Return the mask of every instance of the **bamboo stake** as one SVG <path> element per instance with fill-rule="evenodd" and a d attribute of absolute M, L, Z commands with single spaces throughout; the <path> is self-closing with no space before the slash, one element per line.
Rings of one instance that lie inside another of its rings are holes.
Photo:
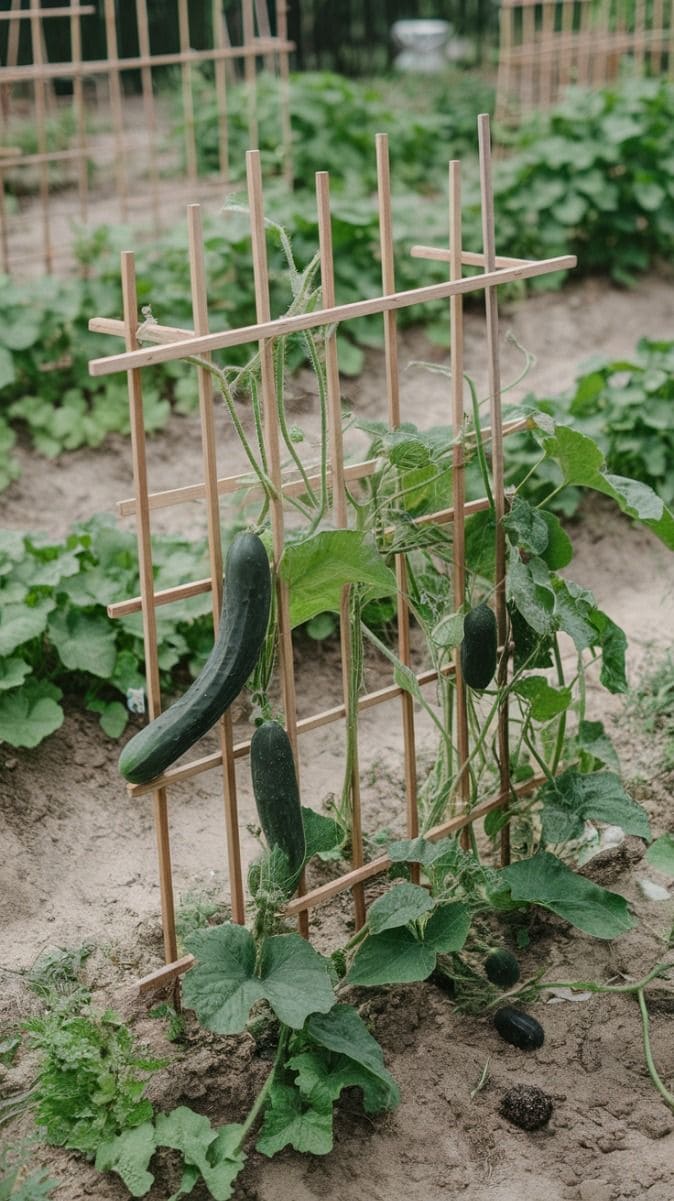
<path fill-rule="evenodd" d="M 500 122 L 507 118 L 511 104 L 512 78 L 512 51 L 514 18 L 512 8 L 502 4 L 499 19 L 499 56 L 497 78 L 495 110 L 495 119 Z"/>
<path fill-rule="evenodd" d="M 152 67 L 147 63 L 141 69 L 141 81 L 143 105 L 147 135 L 147 147 L 149 163 L 150 192 L 154 231 L 157 235 L 161 229 L 161 219 L 159 197 L 159 172 L 157 156 L 157 121 L 154 97 Z M 151 48 L 147 4 L 147 0 L 136 0 L 136 15 L 140 54 L 145 59 L 151 59 Z"/>
<path fill-rule="evenodd" d="M 2 168 L 2 159 L 0 159 L 0 265 L 3 274 L 9 274 L 10 266 L 7 221 L 5 198 L 5 177 Z"/>
<path fill-rule="evenodd" d="M 556 54 L 554 59 L 546 58 L 540 60 L 539 77 L 539 93 L 537 99 L 541 104 L 546 105 L 550 104 L 557 89 L 553 87 L 553 70 L 558 66 L 558 60 Z M 543 5 L 542 15 L 541 38 L 541 47 L 555 44 L 554 28 L 555 12 L 553 5 Z"/>
<path fill-rule="evenodd" d="M 255 39 L 253 45 L 236 47 L 226 46 L 221 49 L 195 51 L 191 50 L 125 58 L 112 57 L 99 60 L 87 60 L 77 67 L 70 63 L 49 63 L 39 70 L 34 66 L 17 67 L 3 71 L 3 83 L 14 83 L 29 82 L 35 79 L 73 78 L 77 73 L 84 76 L 107 75 L 112 71 L 122 71 L 140 69 L 146 65 L 153 67 L 177 65 L 187 62 L 195 64 L 221 59 L 225 61 L 255 59 L 268 48 L 277 52 L 282 49 L 293 50 L 293 43 L 282 44 L 274 38 L 269 46 L 263 39 Z"/>
<path fill-rule="evenodd" d="M 276 571 L 276 581 L 279 665 L 287 732 L 292 747 L 299 783 L 299 766 L 297 736 L 297 717 L 292 638 L 290 621 L 288 585 L 280 576 L 278 569 L 284 548 L 284 522 L 280 449 L 280 437 L 277 412 L 272 340 L 262 339 L 259 346 L 265 441 L 270 477 L 277 496 L 270 501 L 274 567 Z M 250 218 L 257 319 L 262 323 L 270 323 L 270 304 L 263 194 L 259 150 L 248 150 L 246 157 L 247 185 Z M 300 923 L 300 933 L 308 937 L 308 925 L 305 917 Z M 304 873 L 299 884 L 300 891 L 304 889 Z"/>
<path fill-rule="evenodd" d="M 11 11 L 0 11 L 0 21 L 8 21 L 12 22 L 24 19 L 31 20 L 36 17 L 43 19 L 48 18 L 78 16 L 95 14 L 96 10 L 94 5 L 79 6 L 75 3 L 69 7 L 56 7 L 52 8 L 34 7 L 19 10 L 18 5 L 22 0 L 17 0 L 17 4 L 13 2 Z M 8 62 L 12 58 L 8 52 Z"/>
<path fill-rule="evenodd" d="M 258 32 L 261 38 L 271 40 L 271 29 L 268 10 L 267 9 L 266 0 L 254 0 L 254 9 Z M 274 55 L 268 51 L 263 57 L 265 70 L 272 74 L 274 70 Z"/>
<path fill-rule="evenodd" d="M 646 26 L 646 13 L 644 0 L 636 0 L 635 9 L 635 22 L 634 26 L 635 40 L 635 51 L 634 58 L 638 74 L 643 74 L 644 66 L 644 37 Z"/>
<path fill-rule="evenodd" d="M 495 549 L 495 603 L 498 645 L 502 647 L 506 646 L 507 624 L 506 598 L 505 535 L 503 521 L 505 514 L 505 496 L 504 467 L 497 294 L 494 288 L 488 286 L 485 290 L 486 332 L 492 437 L 492 464 L 494 503 L 494 516 L 496 524 Z M 493 195 L 491 173 L 489 118 L 485 113 L 478 116 L 478 127 L 483 245 L 487 263 L 493 262 L 495 250 Z M 498 728 L 500 791 L 507 798 L 510 786 L 507 700 L 499 707 Z M 506 823 L 501 833 L 501 860 L 504 865 L 509 862 L 510 850 L 509 827 Z M 497 675 L 498 688 L 504 688 L 507 681 L 508 658 L 504 652 L 500 657 Z"/>
<path fill-rule="evenodd" d="M 454 296 L 450 298 L 451 411 L 454 434 L 453 461 L 453 501 L 454 513 L 452 563 L 454 609 L 459 612 L 464 606 L 466 597 L 465 545 L 465 494 L 464 453 L 461 435 L 464 428 L 464 368 L 463 361 L 464 339 L 462 297 Z M 457 784 L 463 813 L 470 807 L 469 744 L 466 689 L 461 668 L 460 648 L 456 647 L 454 656 L 457 715 L 457 745 L 460 768 Z M 454 159 L 449 166 L 450 228 L 450 274 L 452 279 L 460 278 L 462 273 L 461 258 L 462 237 L 461 214 L 461 182 L 460 163 Z M 462 831 L 462 845 L 466 850 L 470 844 L 469 829 L 467 825 Z"/>
<path fill-rule="evenodd" d="M 217 635 L 222 603 L 223 566 L 215 441 L 215 431 L 212 377 L 206 369 L 199 367 L 197 373 L 207 513 L 209 555 L 212 585 L 214 635 Z M 245 925 L 245 905 L 237 804 L 236 778 L 232 753 L 233 738 L 231 713 L 227 711 L 217 724 L 223 767 L 224 804 L 232 921 Z M 188 206 L 188 226 L 192 305 L 195 332 L 208 333 L 207 292 L 200 207 L 196 204 Z"/>
<path fill-rule="evenodd" d="M 184 132 L 188 181 L 192 184 L 196 180 L 197 170 L 194 111 L 192 91 L 191 65 L 189 61 L 185 61 L 181 67 L 182 93 Z M 181 52 L 186 55 L 190 48 L 189 15 L 187 5 L 187 0 L 178 0 L 179 43 Z"/>
<path fill-rule="evenodd" d="M 395 293 L 395 274 L 391 200 L 389 151 L 387 135 L 376 134 L 377 185 L 383 295 Z M 406 820 L 407 837 L 416 838 L 419 830 L 414 712 L 413 697 L 404 691 L 401 698 L 401 709 L 405 774 Z M 384 313 L 384 334 L 388 419 L 391 429 L 399 427 L 401 418 L 397 329 L 395 311 Z M 409 668 L 411 661 L 409 606 L 406 599 L 408 592 L 408 578 L 405 558 L 401 554 L 396 559 L 398 641 L 398 658 Z M 417 882 L 418 868 L 413 864 L 413 881 Z"/>
<path fill-rule="evenodd" d="M 535 93 L 534 78 L 534 67 L 537 61 L 533 46 L 535 39 L 535 16 L 534 9 L 530 4 L 522 8 L 522 40 L 524 45 L 532 48 L 532 57 L 524 62 L 521 72 L 521 92 L 522 104 L 525 109 L 529 109 L 533 106 Z"/>
<path fill-rule="evenodd" d="M 287 32 L 287 0 L 276 0 L 276 30 L 280 45 L 278 53 L 279 86 L 280 96 L 280 111 L 281 143 L 283 147 L 283 174 L 287 187 L 292 190 L 294 175 L 293 168 L 292 135 L 290 100 L 289 58 Z"/>
<path fill-rule="evenodd" d="M 39 171 L 40 184 L 39 184 L 42 225 L 44 263 L 46 272 L 50 273 L 53 265 L 49 205 L 49 167 L 46 159 L 47 147 L 46 114 L 46 86 L 43 78 L 37 77 L 34 82 L 35 121 L 37 138 L 38 153 L 42 156 Z M 42 32 L 38 10 L 33 9 L 30 18 L 31 52 L 34 64 L 39 68 L 44 68 Z"/>
<path fill-rule="evenodd" d="M 357 722 L 357 714 L 352 711 L 350 681 L 353 662 L 353 651 L 350 627 L 350 587 L 342 588 L 340 611 L 340 637 L 344 706 L 347 723 L 355 723 L 356 732 L 353 738 L 350 780 L 351 820 L 351 860 L 354 868 L 360 867 L 364 861 Z M 333 512 L 335 527 L 344 529 L 348 527 L 343 453 L 341 399 L 336 334 L 335 329 L 326 337 L 325 352 L 332 477 Z M 335 305 L 335 295 L 329 184 L 328 172 L 317 172 L 316 185 L 322 290 L 324 302 L 329 306 Z M 362 887 L 356 887 L 353 892 L 355 927 L 360 930 L 366 919 L 365 901 Z"/>
<path fill-rule="evenodd" d="M 130 405 L 132 450 L 134 482 L 138 508 L 136 522 L 141 590 L 143 601 L 143 631 L 149 720 L 156 718 L 161 711 L 161 699 L 157 653 L 156 615 L 153 603 L 153 570 L 149 506 L 147 502 L 148 486 L 142 388 L 140 371 L 130 370 L 127 377 Z M 176 959 L 177 947 L 166 790 L 156 785 L 152 788 L 155 829 L 158 855 L 165 957 L 168 963 Z M 137 306 L 134 255 L 125 251 L 121 261 L 124 318 L 127 326 L 127 345 L 131 350 L 135 345 L 135 331 L 137 319 Z"/>
<path fill-rule="evenodd" d="M 224 58 L 217 58 L 214 64 L 215 89 L 217 102 L 218 124 L 218 145 L 220 174 L 223 180 L 229 180 L 228 109 L 226 64 Z M 224 17 L 222 9 L 222 0 L 213 0 L 212 7 L 212 28 L 214 48 L 222 51 L 225 45 L 225 32 Z"/>
<path fill-rule="evenodd" d="M 653 0 L 652 13 L 652 26 L 653 30 L 661 31 L 663 36 L 661 41 L 652 44 L 650 54 L 650 63 L 651 71 L 655 74 L 660 74 L 662 63 L 662 52 L 664 37 L 664 23 L 663 0 Z"/>
<path fill-rule="evenodd" d="M 119 59 L 115 12 L 115 0 L 104 0 L 104 12 L 107 50 L 109 61 L 108 77 L 115 144 L 115 171 L 117 192 L 120 204 L 120 210 L 123 222 L 127 219 L 128 186 L 124 140 L 124 128 L 120 71 L 121 63 Z"/>
<path fill-rule="evenodd" d="M 248 124 L 249 146 L 252 150 L 258 146 L 257 108 L 256 101 L 256 63 L 254 57 L 246 56 L 244 60 L 244 74 L 248 104 Z M 242 0 L 242 21 L 244 46 L 248 48 L 252 47 L 255 40 L 255 30 L 253 6 L 253 0 Z"/>
<path fill-rule="evenodd" d="M 88 206 L 88 174 L 86 120 L 84 97 L 84 82 L 82 76 L 77 76 L 72 80 L 73 96 L 73 107 L 77 126 L 79 159 L 78 166 L 78 194 L 80 219 L 82 223 L 86 223 Z M 84 10 L 76 7 L 75 0 L 71 1 L 70 16 L 71 61 L 78 66 L 82 60 L 81 29 L 80 16 Z"/>
<path fill-rule="evenodd" d="M 147 366 L 204 353 L 324 326 L 338 322 L 404 308 L 414 304 L 446 299 L 455 294 L 467 294 L 500 284 L 536 277 L 577 266 L 576 256 L 565 255 L 504 269 L 493 270 L 471 277 L 429 285 L 378 297 L 257 323 L 246 327 L 218 332 L 202 337 L 197 336 L 162 345 L 91 360 L 88 372 L 93 376 L 102 376 L 133 368 Z"/>

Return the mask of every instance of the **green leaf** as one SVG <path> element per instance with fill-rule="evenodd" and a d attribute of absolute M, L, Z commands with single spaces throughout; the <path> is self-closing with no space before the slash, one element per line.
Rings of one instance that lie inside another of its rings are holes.
<path fill-rule="evenodd" d="M 365 1075 L 358 1082 L 363 1091 L 366 1112 L 378 1112 L 383 1109 L 391 1109 L 399 1103 L 399 1091 L 395 1082 L 386 1069 L 380 1045 L 370 1033 L 358 1012 L 350 1005 L 338 1004 L 327 1014 L 314 1014 L 309 1017 L 303 1032 L 313 1043 L 339 1057 L 340 1061 L 347 1059 L 358 1066 Z"/>
<path fill-rule="evenodd" d="M 426 979 L 434 969 L 436 961 L 436 952 L 433 947 L 424 945 L 408 928 L 386 930 L 367 938 L 357 951 L 346 978 L 349 984 L 356 986 L 371 986 L 412 982 Z"/>
<path fill-rule="evenodd" d="M 280 565 L 280 575 L 289 584 L 290 596 L 291 624 L 293 628 L 309 620 L 318 613 L 326 611 L 339 612 L 342 590 L 345 584 L 360 583 L 368 585 L 368 598 L 395 594 L 396 587 L 395 575 L 384 563 L 374 543 L 361 532 L 348 530 L 328 531 L 317 534 L 303 541 L 286 546 Z"/>
<path fill-rule="evenodd" d="M 407 882 L 402 882 L 374 901 L 368 911 L 367 922 L 371 933 L 376 934 L 386 930 L 404 926 L 409 922 L 414 921 L 434 908 L 434 902 L 427 889 Z"/>
<path fill-rule="evenodd" d="M 389 845 L 387 852 L 392 862 L 403 862 L 418 863 L 428 868 L 444 856 L 453 845 L 449 839 L 434 841 L 427 840 L 422 835 L 409 840 L 397 840 Z"/>
<path fill-rule="evenodd" d="M 12 571 L 14 564 L 20 561 L 25 556 L 25 540 L 23 534 L 12 530 L 1 529 L 0 534 L 0 577 Z"/>
<path fill-rule="evenodd" d="M 602 664 L 600 672 L 600 682 L 610 693 L 619 694 L 627 692 L 626 661 L 627 639 L 623 630 L 606 614 L 597 608 L 590 615 L 590 620 L 597 631 L 599 644 L 602 652 Z"/>
<path fill-rule="evenodd" d="M 0 390 L 8 387 L 14 383 L 16 378 L 13 357 L 9 350 L 0 345 Z"/>
<path fill-rule="evenodd" d="M 48 633 L 58 652 L 63 665 L 70 670 L 80 670 L 105 679 L 109 678 L 114 670 L 116 658 L 116 634 L 112 622 L 101 614 L 90 614 L 69 606 L 66 610 L 58 609 L 49 620 Z"/>
<path fill-rule="evenodd" d="M 549 539 L 547 522 L 541 513 L 518 494 L 513 499 L 511 508 L 503 520 L 503 525 L 512 544 L 531 555 L 542 556 L 548 546 Z"/>
<path fill-rule="evenodd" d="M 219 1129 L 214 1128 L 209 1119 L 184 1106 L 179 1106 L 168 1114 L 158 1114 L 156 1120 L 156 1145 L 170 1147 L 181 1152 L 187 1164 L 197 1168 L 215 1201 L 227 1201 L 232 1196 L 234 1182 L 244 1166 L 246 1157 L 240 1146 L 244 1127 L 239 1124 L 230 1124 Z"/>
<path fill-rule="evenodd" d="M 539 791 L 539 799 L 542 803 L 543 838 L 547 844 L 563 843 L 581 837 L 586 820 L 594 820 L 621 827 L 627 833 L 649 840 L 650 833 L 647 815 L 625 792 L 618 776 L 612 772 L 595 772 L 584 774 L 570 768 L 546 784 Z"/>
<path fill-rule="evenodd" d="M 535 904 L 549 909 L 581 930 L 597 938 L 612 939 L 634 927 L 635 921 L 631 915 L 624 897 L 604 889 L 567 868 L 559 859 L 547 852 L 541 851 L 534 856 L 503 868 L 499 873 L 509 886 L 513 902 Z"/>
<path fill-rule="evenodd" d="M 50 598 L 42 598 L 33 606 L 22 604 L 6 604 L 0 607 L 0 656 L 7 656 L 18 647 L 43 633 L 46 627 L 49 613 L 54 609 L 56 602 Z"/>
<path fill-rule="evenodd" d="M 529 703 L 531 716 L 536 721 L 545 722 L 565 711 L 570 705 L 572 698 L 572 690 L 566 687 L 555 688 L 550 685 L 545 677 L 533 675 L 518 681 L 513 685 L 513 691 Z"/>
<path fill-rule="evenodd" d="M 106 704 L 100 714 L 100 725 L 104 732 L 112 739 L 118 739 L 124 731 L 128 721 L 129 713 L 125 706 L 119 702 L 114 701 Z"/>
<path fill-rule="evenodd" d="M 650 866 L 662 873 L 674 877 L 674 836 L 670 834 L 664 834 L 654 841 L 648 849 L 645 857 Z"/>
<path fill-rule="evenodd" d="M 57 701 L 61 694 L 60 690 L 47 681 L 39 681 L 31 678 L 23 686 L 0 695 L 0 741 L 6 742 L 15 747 L 33 748 L 60 727 L 64 720 L 64 713 Z"/>
<path fill-rule="evenodd" d="M 95 1166 L 98 1172 L 114 1171 L 118 1174 L 133 1197 L 142 1197 L 148 1192 L 154 1182 L 154 1176 L 147 1169 L 156 1148 L 155 1130 L 152 1122 L 147 1122 L 132 1129 L 123 1131 L 120 1135 L 99 1145 L 96 1155 Z"/>
<path fill-rule="evenodd" d="M 567 566 L 573 559 L 573 548 L 571 540 L 564 529 L 558 517 L 553 513 L 547 510 L 539 510 L 539 514 L 546 524 L 548 532 L 548 543 L 541 556 L 550 570 L 560 570 Z"/>
<path fill-rule="evenodd" d="M 511 547 L 509 555 L 507 577 L 508 599 L 515 605 L 525 622 L 539 635 L 543 637 L 551 634 L 555 628 L 553 613 L 555 605 L 555 597 L 548 568 L 541 558 L 532 558 L 526 563 L 522 560 L 517 549 Z"/>
<path fill-rule="evenodd" d="M 0 692 L 10 690 L 15 688 L 22 684 L 25 679 L 31 672 L 31 667 L 26 661 L 18 657 L 12 657 L 5 659 L 0 659 Z"/>
<path fill-rule="evenodd" d="M 306 861 L 318 854 L 330 854 L 343 846 L 346 836 L 346 831 L 339 822 L 320 814 L 303 805 L 301 809 L 304 828 L 306 849 L 305 856 Z"/>
<path fill-rule="evenodd" d="M 437 906 L 426 923 L 423 930 L 423 937 L 424 945 L 431 948 L 438 953 L 458 952 L 463 947 L 469 931 L 471 922 L 470 913 L 467 906 L 460 902 L 452 902 Z"/>
<path fill-rule="evenodd" d="M 187 974 L 184 981 L 184 1000 L 187 1005 L 194 1008 L 201 1023 L 218 1034 L 240 1033 L 245 1027 L 251 1007 L 259 999 L 266 999 L 280 1020 L 293 1028 L 301 1028 L 310 1012 L 325 1012 L 332 1007 L 335 999 L 330 982 L 327 963 L 301 936 L 294 934 L 271 936 L 263 944 L 258 975 L 255 970 L 256 956 L 254 941 L 249 931 L 233 923 L 195 932 L 187 941 L 187 948 L 199 961 Z"/>
<path fill-rule="evenodd" d="M 597 630 L 592 621 L 593 614 L 597 611 L 592 594 L 569 581 L 555 578 L 554 584 L 555 596 L 555 613 L 560 629 L 571 637 L 577 649 L 581 651 L 595 644 L 597 640 Z"/>
<path fill-rule="evenodd" d="M 441 618 L 432 630 L 431 637 L 433 644 L 444 649 L 449 649 L 459 646 L 463 638 L 464 612 L 456 612 Z"/>
<path fill-rule="evenodd" d="M 256 1143 L 256 1149 L 270 1158 L 288 1145 L 301 1153 L 316 1155 L 329 1154 L 333 1145 L 332 1122 L 332 1103 L 317 1107 L 294 1086 L 275 1081 L 271 1088 L 261 1131 Z"/>
<path fill-rule="evenodd" d="M 590 770 L 594 770 L 597 761 L 601 764 L 619 772 L 619 759 L 611 740 L 605 732 L 603 724 L 599 721 L 592 721 L 582 720 L 575 735 L 575 743 L 578 749 L 590 756 Z"/>

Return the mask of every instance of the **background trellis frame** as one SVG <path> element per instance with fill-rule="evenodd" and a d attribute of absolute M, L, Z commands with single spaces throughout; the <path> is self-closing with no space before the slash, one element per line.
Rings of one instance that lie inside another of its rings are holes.
<path fill-rule="evenodd" d="M 142 326 L 143 339 L 153 344 L 140 348 L 133 253 L 122 255 L 124 318 L 92 317 L 90 329 L 124 338 L 126 351 L 91 361 L 90 371 L 95 377 L 126 370 L 131 411 L 135 496 L 118 503 L 118 514 L 137 518 L 141 594 L 108 607 L 112 618 L 135 612 L 143 613 L 149 717 L 160 710 L 156 636 L 156 607 L 211 590 L 215 625 L 220 609 L 222 559 L 218 501 L 251 478 L 248 474 L 218 477 L 214 441 L 212 380 L 208 371 L 198 365 L 204 480 L 194 485 L 155 493 L 149 492 L 142 410 L 142 372 L 153 364 L 191 357 L 242 344 L 258 343 L 261 359 L 266 451 L 277 496 L 271 503 L 274 565 L 283 551 L 284 495 L 300 493 L 305 485 L 296 473 L 281 472 L 280 435 L 273 390 L 272 339 L 294 331 L 325 329 L 331 452 L 329 466 L 335 526 L 346 523 L 344 482 L 368 476 L 374 469 L 374 460 L 345 465 L 341 437 L 337 323 L 375 312 L 384 318 L 389 425 L 401 423 L 395 311 L 429 300 L 449 300 L 452 362 L 451 412 L 455 428 L 463 422 L 463 295 L 483 290 L 485 299 L 490 421 L 482 436 L 491 440 L 495 505 L 497 573 L 495 603 L 500 647 L 505 644 L 505 540 L 502 518 L 506 505 L 503 466 L 503 437 L 527 425 L 522 421 L 502 422 L 497 297 L 498 285 L 576 266 L 575 256 L 525 260 L 496 255 L 489 124 L 486 114 L 478 118 L 483 251 L 463 251 L 461 236 L 461 182 L 459 161 L 450 163 L 450 247 L 414 246 L 412 256 L 448 262 L 448 281 L 399 292 L 395 290 L 387 136 L 376 138 L 382 285 L 381 295 L 340 305 L 335 301 L 332 259 L 328 173 L 316 175 L 323 308 L 273 320 L 270 315 L 263 194 L 259 151 L 247 152 L 247 179 L 257 310 L 255 325 L 209 334 L 199 206 L 188 209 L 194 330 L 181 330 L 156 324 Z M 140 982 L 141 990 L 165 984 L 191 964 L 190 956 L 177 960 L 166 790 L 174 783 L 222 767 L 232 919 L 242 923 L 245 911 L 233 765 L 249 753 L 250 740 L 234 744 L 227 714 L 220 724 L 220 750 L 175 766 L 147 785 L 127 785 L 132 797 L 152 794 L 158 850 L 166 966 Z M 207 502 L 211 576 L 157 592 L 153 588 L 150 531 L 152 510 L 203 498 Z M 352 779 L 353 851 L 351 869 L 326 885 L 300 892 L 285 908 L 287 916 L 297 916 L 302 932 L 308 933 L 308 911 L 344 891 L 352 892 L 356 925 L 365 921 L 364 883 L 389 867 L 387 856 L 364 862 L 357 769 Z M 297 720 L 287 586 L 276 572 L 282 694 L 287 728 L 295 751 L 300 734 L 346 717 L 350 699 L 345 686 L 343 704 Z M 506 807 L 513 792 L 524 795 L 541 785 L 539 776 L 514 789 L 509 777 L 507 705 L 501 705 L 498 720 L 500 782 L 497 794 L 469 810 L 465 771 L 461 773 L 459 797 L 464 809 L 425 834 L 432 839 L 463 830 L 496 808 Z M 358 711 L 400 698 L 406 785 L 405 807 L 407 836 L 418 834 L 413 706 L 407 692 L 395 683 L 358 698 Z M 414 520 L 421 524 L 454 522 L 452 570 L 456 601 L 463 600 L 463 523 L 467 515 L 488 508 L 488 498 L 464 501 L 462 448 L 455 446 L 452 505 Z M 398 565 L 399 656 L 409 666 L 409 619 L 404 594 L 404 563 Z M 456 676 L 462 763 L 467 762 L 468 744 L 459 653 L 445 671 Z M 433 669 L 416 675 L 420 688 L 438 678 Z M 498 683 L 506 681 L 509 655 L 501 653 Z M 501 861 L 510 859 L 507 826 L 501 842 Z M 341 620 L 343 664 L 351 653 Z M 478 275 L 463 277 L 462 266 L 479 267 Z"/>
<path fill-rule="evenodd" d="M 120 221 L 125 222 L 132 216 L 149 217 L 153 236 L 165 225 L 166 209 L 173 199 L 195 201 L 228 182 L 230 170 L 227 88 L 237 64 L 241 64 L 247 92 L 248 145 L 257 145 L 256 73 L 258 60 L 279 78 L 279 144 L 283 149 L 284 176 L 292 182 L 291 137 L 288 84 L 290 53 L 294 46 L 287 37 L 287 0 L 271 0 L 276 32 L 273 36 L 267 0 L 240 0 L 241 44 L 232 45 L 221 0 L 211 0 L 212 46 L 199 50 L 191 49 L 189 0 L 176 0 L 178 50 L 170 53 L 152 53 L 147 0 L 134 0 L 139 53 L 134 56 L 120 55 L 115 0 L 104 0 L 101 11 L 107 56 L 94 61 L 83 57 L 83 20 L 97 14 L 97 6 L 73 0 L 55 8 L 41 7 L 38 0 L 29 0 L 29 8 L 22 8 L 22 0 L 11 0 L 11 8 L 0 14 L 0 22 L 8 27 L 6 62 L 0 68 L 0 271 L 8 273 L 28 260 L 26 255 L 11 253 L 12 236 L 21 229 L 22 216 L 9 216 L 5 201 L 5 173 L 26 167 L 37 169 L 41 265 L 47 273 L 69 261 L 71 243 L 57 244 L 53 235 L 56 201 L 49 176 L 51 166 L 73 160 L 77 165 L 76 191 L 79 221 L 85 226 L 91 213 L 92 193 L 88 176 L 88 161 L 94 152 L 87 131 L 86 82 L 104 83 L 108 94 L 114 142 L 113 187 Z M 179 68 L 184 120 L 185 180 L 161 181 L 157 106 L 153 84 L 153 70 L 170 65 Z M 212 62 L 218 115 L 218 174 L 207 177 L 199 174 L 192 83 L 193 69 Z M 144 140 L 148 169 L 142 188 L 133 189 L 126 164 L 132 151 L 128 142 L 122 83 L 123 74 L 140 71 Z M 55 103 L 51 90 L 56 81 L 72 81 L 72 107 L 76 129 L 76 146 L 65 150 L 49 148 L 48 119 Z M 26 88 L 32 90 L 37 152 L 24 155 L 12 142 L 12 90 Z M 68 22 L 71 52 L 69 62 L 48 62 L 43 23 L 46 19 Z M 17 64 L 19 28 L 25 24 L 30 32 L 31 64 Z"/>

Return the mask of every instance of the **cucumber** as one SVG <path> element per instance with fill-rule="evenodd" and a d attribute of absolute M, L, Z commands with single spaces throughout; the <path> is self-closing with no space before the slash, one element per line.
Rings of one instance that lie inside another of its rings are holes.
<path fill-rule="evenodd" d="M 520 977 L 520 968 L 517 959 L 511 952 L 504 948 L 500 948 L 491 952 L 485 961 L 484 968 L 487 978 L 496 985 L 504 989 L 509 988 L 516 984 Z"/>
<path fill-rule="evenodd" d="M 460 649 L 461 669 L 464 681 L 470 687 L 477 690 L 483 690 L 489 685 L 496 671 L 497 653 L 497 628 L 494 614 L 487 604 L 483 602 L 469 612 L 464 619 L 463 636 Z"/>
<path fill-rule="evenodd" d="M 297 779 L 291 744 L 285 729 L 276 721 L 266 720 L 256 729 L 251 740 L 250 761 L 253 790 L 260 823 L 270 849 L 277 848 L 286 856 L 292 879 L 299 875 L 305 860 L 306 844 Z"/>
<path fill-rule="evenodd" d="M 211 653 L 200 674 L 183 696 L 130 740 L 123 749 L 119 762 L 120 773 L 128 782 L 144 784 L 159 776 L 214 725 L 238 695 L 256 664 L 266 633 L 271 601 L 271 577 L 267 553 L 259 536 L 243 532 L 234 538 L 226 558 L 222 611 L 217 637 Z"/>
<path fill-rule="evenodd" d="M 536 1049 L 542 1046 L 544 1041 L 544 1032 L 542 1027 L 536 1019 L 514 1007 L 505 1006 L 496 1011 L 494 1018 L 494 1024 L 499 1035 L 510 1044 L 524 1050 Z"/>

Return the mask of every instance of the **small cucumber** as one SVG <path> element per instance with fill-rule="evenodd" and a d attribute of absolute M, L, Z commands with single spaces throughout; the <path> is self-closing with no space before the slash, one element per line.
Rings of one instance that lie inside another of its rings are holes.
<path fill-rule="evenodd" d="M 531 1050 L 541 1047 L 544 1041 L 544 1032 L 542 1027 L 536 1019 L 514 1007 L 504 1006 L 494 1013 L 494 1024 L 497 1031 L 504 1040 L 520 1049 Z"/>
<path fill-rule="evenodd" d="M 499 987 L 505 989 L 514 986 L 520 978 L 520 968 L 517 959 L 511 952 L 504 948 L 500 948 L 493 951 L 488 955 L 484 965 L 485 974 L 490 981 Z"/>
<path fill-rule="evenodd" d="M 271 579 L 268 556 L 263 543 L 256 534 L 244 533 L 234 537 L 226 559 L 221 621 L 213 649 L 200 674 L 183 696 L 130 740 L 123 749 L 119 761 L 119 771 L 131 783 L 147 783 L 160 775 L 213 726 L 238 695 L 255 666 L 266 634 L 271 598 Z"/>
<path fill-rule="evenodd" d="M 483 602 L 468 613 L 464 619 L 463 638 L 460 649 L 461 669 L 464 681 L 470 687 L 477 690 L 483 690 L 489 685 L 496 671 L 497 655 L 497 632 L 496 621 L 493 611 Z"/>
<path fill-rule="evenodd" d="M 270 850 L 276 847 L 285 855 L 293 879 L 300 873 L 305 859 L 306 845 L 297 778 L 291 744 L 285 729 L 277 721 L 267 720 L 255 730 L 251 741 L 250 760 L 253 790 L 260 823 Z"/>

